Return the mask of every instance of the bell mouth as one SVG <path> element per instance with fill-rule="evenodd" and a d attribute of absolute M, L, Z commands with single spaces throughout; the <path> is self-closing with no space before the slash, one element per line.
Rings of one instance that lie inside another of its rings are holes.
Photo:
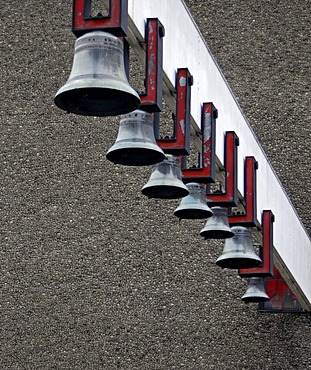
<path fill-rule="evenodd" d="M 258 267 L 261 263 L 261 261 L 258 257 L 258 259 L 249 258 L 245 257 L 229 257 L 231 258 L 226 257 L 222 258 L 220 257 L 216 262 L 216 264 L 222 268 L 237 269 L 242 269 Z"/>
<path fill-rule="evenodd" d="M 207 210 L 197 209 L 182 209 L 180 210 L 176 210 L 174 213 L 174 215 L 180 219 L 203 219 L 211 217 L 213 214 L 213 213 Z"/>
<path fill-rule="evenodd" d="M 257 303 L 266 302 L 270 300 L 271 299 L 267 296 L 251 296 L 249 297 L 242 297 L 241 299 L 246 303 Z"/>
<path fill-rule="evenodd" d="M 83 88 L 77 88 L 57 93 L 54 100 L 56 105 L 60 108 L 70 113 L 89 116 L 114 116 L 127 113 L 137 109 L 140 105 L 140 101 L 139 97 L 129 92 L 109 88 L 91 87 L 85 87 Z"/>
<path fill-rule="evenodd" d="M 142 191 L 141 189 L 142 193 L 143 194 L 150 198 L 167 199 L 176 199 L 184 197 L 188 195 L 189 194 L 188 190 L 183 188 L 169 185 L 156 185 L 150 186 L 148 185 L 147 187 L 143 187 Z"/>
<path fill-rule="evenodd" d="M 118 164 L 132 166 L 143 166 L 152 165 L 161 162 L 165 158 L 164 154 L 161 149 L 157 150 L 154 149 L 154 145 L 149 144 L 151 148 L 147 148 L 129 147 L 119 148 L 114 150 L 113 147 L 107 152 L 106 157 L 107 159 L 115 164 Z"/>
<path fill-rule="evenodd" d="M 230 238 L 234 236 L 234 233 L 229 230 L 206 230 L 208 231 L 203 231 L 199 234 L 206 239 L 226 239 Z"/>

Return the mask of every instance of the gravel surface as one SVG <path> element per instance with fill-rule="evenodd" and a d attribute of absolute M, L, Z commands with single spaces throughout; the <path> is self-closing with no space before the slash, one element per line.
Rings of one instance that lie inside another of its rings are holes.
<path fill-rule="evenodd" d="M 1 1 L 2 31 L 0 38 L 2 79 L 0 171 L 1 175 L 0 326 L 0 369 L 194 369 L 274 369 L 311 369 L 310 354 L 310 314 L 264 314 L 257 311 L 257 304 L 245 305 L 240 298 L 245 292 L 246 282 L 237 276 L 236 271 L 222 270 L 214 264 L 223 247 L 223 242 L 207 242 L 197 235 L 205 223 L 201 221 L 178 221 L 173 213 L 179 201 L 148 200 L 139 191 L 149 178 L 149 169 L 115 166 L 106 160 L 105 154 L 115 141 L 118 125 L 117 119 L 91 118 L 69 115 L 58 109 L 53 102 L 55 92 L 66 80 L 70 71 L 75 37 L 71 32 L 71 1 Z M 310 84 L 310 38 L 308 1 L 276 1 L 208 1 L 186 1 L 192 13 L 273 165 L 305 224 L 310 229 L 310 98 L 308 89 Z"/>

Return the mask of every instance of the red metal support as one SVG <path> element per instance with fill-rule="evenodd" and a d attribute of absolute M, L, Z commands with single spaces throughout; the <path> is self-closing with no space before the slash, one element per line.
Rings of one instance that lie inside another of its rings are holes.
<path fill-rule="evenodd" d="M 265 288 L 270 300 L 269 302 L 259 303 L 259 311 L 274 312 L 305 312 L 297 298 L 293 293 L 280 273 L 274 265 L 273 273 L 273 277 L 267 277 L 265 280 Z"/>
<path fill-rule="evenodd" d="M 92 16 L 91 9 L 92 0 L 73 0 L 72 30 L 75 35 L 79 37 L 88 32 L 97 30 L 107 32 L 119 37 L 120 36 L 126 36 L 128 29 L 128 0 L 109 0 L 109 12 L 108 16 L 103 16 L 101 12 L 95 16 Z"/>
<path fill-rule="evenodd" d="M 245 208 L 245 212 L 238 214 L 239 213 L 233 214 L 230 209 L 228 219 L 230 226 L 238 225 L 248 227 L 255 227 L 260 225 L 257 219 L 257 189 L 256 172 L 258 168 L 258 163 L 254 157 L 250 156 L 245 158 L 244 165 L 244 190 Z"/>
<path fill-rule="evenodd" d="M 220 192 L 210 193 L 208 187 L 207 188 L 206 201 L 209 206 L 221 206 L 226 207 L 237 206 L 238 202 L 237 175 L 237 148 L 239 144 L 239 139 L 236 134 L 236 133 L 232 131 L 228 131 L 225 135 L 224 163 L 225 171 L 225 192 Z"/>
<path fill-rule="evenodd" d="M 213 103 L 204 103 L 202 107 L 201 121 L 202 151 L 199 155 L 198 166 L 187 168 L 187 156 L 182 156 L 182 168 L 183 182 L 186 183 L 192 182 L 203 183 L 213 183 L 215 180 L 215 175 L 216 169 L 215 160 L 216 156 L 215 152 L 216 124 L 216 119 L 218 116 L 218 112 Z"/>
<path fill-rule="evenodd" d="M 190 110 L 191 88 L 193 84 L 193 78 L 187 68 L 182 68 L 177 70 L 176 81 L 177 98 L 176 109 L 176 115 L 174 121 L 174 135 L 171 137 L 159 137 L 159 126 L 160 122 L 158 113 L 155 113 L 155 135 L 157 143 L 165 153 L 172 154 L 177 156 L 184 155 L 188 155 L 190 151 Z"/>
<path fill-rule="evenodd" d="M 274 217 L 273 213 L 269 210 L 264 210 L 262 213 L 262 244 L 260 248 L 260 256 L 262 260 L 262 265 L 258 267 L 254 268 L 246 269 L 239 269 L 238 273 L 242 277 L 266 277 L 273 276 L 273 227 Z"/>
<path fill-rule="evenodd" d="M 163 58 L 163 38 L 165 34 L 164 26 L 161 23 L 156 17 L 147 19 L 145 36 L 146 42 L 146 68 L 145 85 L 146 89 L 145 93 L 140 94 L 141 100 L 141 105 L 139 109 L 150 112 L 160 112 L 162 107 L 162 80 Z"/>

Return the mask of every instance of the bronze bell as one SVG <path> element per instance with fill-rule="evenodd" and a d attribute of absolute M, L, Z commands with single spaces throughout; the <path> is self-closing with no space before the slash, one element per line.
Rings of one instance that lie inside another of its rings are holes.
<path fill-rule="evenodd" d="M 216 264 L 223 268 L 240 269 L 257 267 L 262 262 L 259 256 L 255 252 L 252 243 L 251 233 L 249 229 L 245 227 L 239 226 L 234 226 L 230 229 L 235 235 L 231 238 L 226 240 L 225 243 L 222 255 L 217 259 Z"/>
<path fill-rule="evenodd" d="M 169 154 L 165 154 L 165 159 L 161 162 L 152 166 L 152 172 L 149 181 L 144 185 L 142 189 L 142 193 L 150 198 L 169 199 L 173 199 L 185 197 L 190 193 L 186 186 L 182 181 L 182 174 L 181 172 L 179 158 L 175 156 Z"/>
<path fill-rule="evenodd" d="M 188 183 L 186 185 L 189 191 L 189 195 L 183 198 L 182 199 L 179 206 L 175 209 L 174 214 L 176 216 L 180 219 L 202 219 L 211 217 L 213 214 L 212 210 L 207 205 L 205 197 L 206 191 L 206 186 L 198 183 Z"/>
<path fill-rule="evenodd" d="M 246 280 L 248 280 L 248 284 L 247 289 L 244 295 L 243 295 L 241 299 L 246 303 L 253 302 L 262 302 L 269 301 L 270 299 L 265 290 L 264 279 L 263 277 L 250 277 Z"/>
<path fill-rule="evenodd" d="M 54 100 L 56 105 L 69 113 L 91 116 L 112 116 L 126 113 L 136 110 L 140 105 L 140 99 L 138 94 L 129 84 L 126 74 L 124 65 L 123 44 L 119 39 L 111 34 L 101 31 L 93 31 L 85 34 L 77 39 L 75 45 L 75 51 L 72 69 L 68 80 L 65 85 L 58 90 Z"/>
<path fill-rule="evenodd" d="M 211 208 L 213 215 L 207 221 L 204 227 L 200 232 L 200 235 L 206 239 L 225 239 L 233 237 L 234 235 L 229 226 L 228 219 L 228 212 L 226 208 L 216 206 Z"/>
<path fill-rule="evenodd" d="M 151 165 L 163 161 L 165 157 L 164 153 L 161 148 L 157 145 L 154 134 L 153 118 L 151 114 L 140 110 L 135 111 L 121 116 L 121 117 L 118 135 L 115 143 L 108 151 L 106 155 L 107 159 L 113 163 L 132 166 L 138 166 Z"/>

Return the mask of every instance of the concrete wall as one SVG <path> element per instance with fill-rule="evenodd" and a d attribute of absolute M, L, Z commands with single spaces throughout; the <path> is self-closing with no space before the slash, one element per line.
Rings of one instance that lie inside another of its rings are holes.
<path fill-rule="evenodd" d="M 204 224 L 200 221 L 180 222 L 171 214 L 179 202 L 148 200 L 139 191 L 149 177 L 149 170 L 114 166 L 105 159 L 105 153 L 115 140 L 118 126 L 117 119 L 90 118 L 68 115 L 56 108 L 53 102 L 54 93 L 67 79 L 72 63 L 74 37 L 71 33 L 71 2 L 29 0 L 26 4 L 16 0 L 2 1 L 1 66 L 2 73 L 1 132 L 1 173 L 0 324 L 1 351 L 0 367 L 5 369 L 310 369 L 310 314 L 258 314 L 256 305 L 245 306 L 240 299 L 246 288 L 245 282 L 234 271 L 221 270 L 214 264 L 223 247 L 221 242 L 204 242 L 197 234 Z M 310 51 L 307 22 L 307 2 L 284 1 L 282 8 L 277 2 L 263 2 L 257 7 L 254 2 L 201 2 L 188 1 L 193 13 L 259 137 L 306 226 L 310 230 L 310 195 L 309 156 L 310 152 L 308 79 L 306 57 Z"/>

